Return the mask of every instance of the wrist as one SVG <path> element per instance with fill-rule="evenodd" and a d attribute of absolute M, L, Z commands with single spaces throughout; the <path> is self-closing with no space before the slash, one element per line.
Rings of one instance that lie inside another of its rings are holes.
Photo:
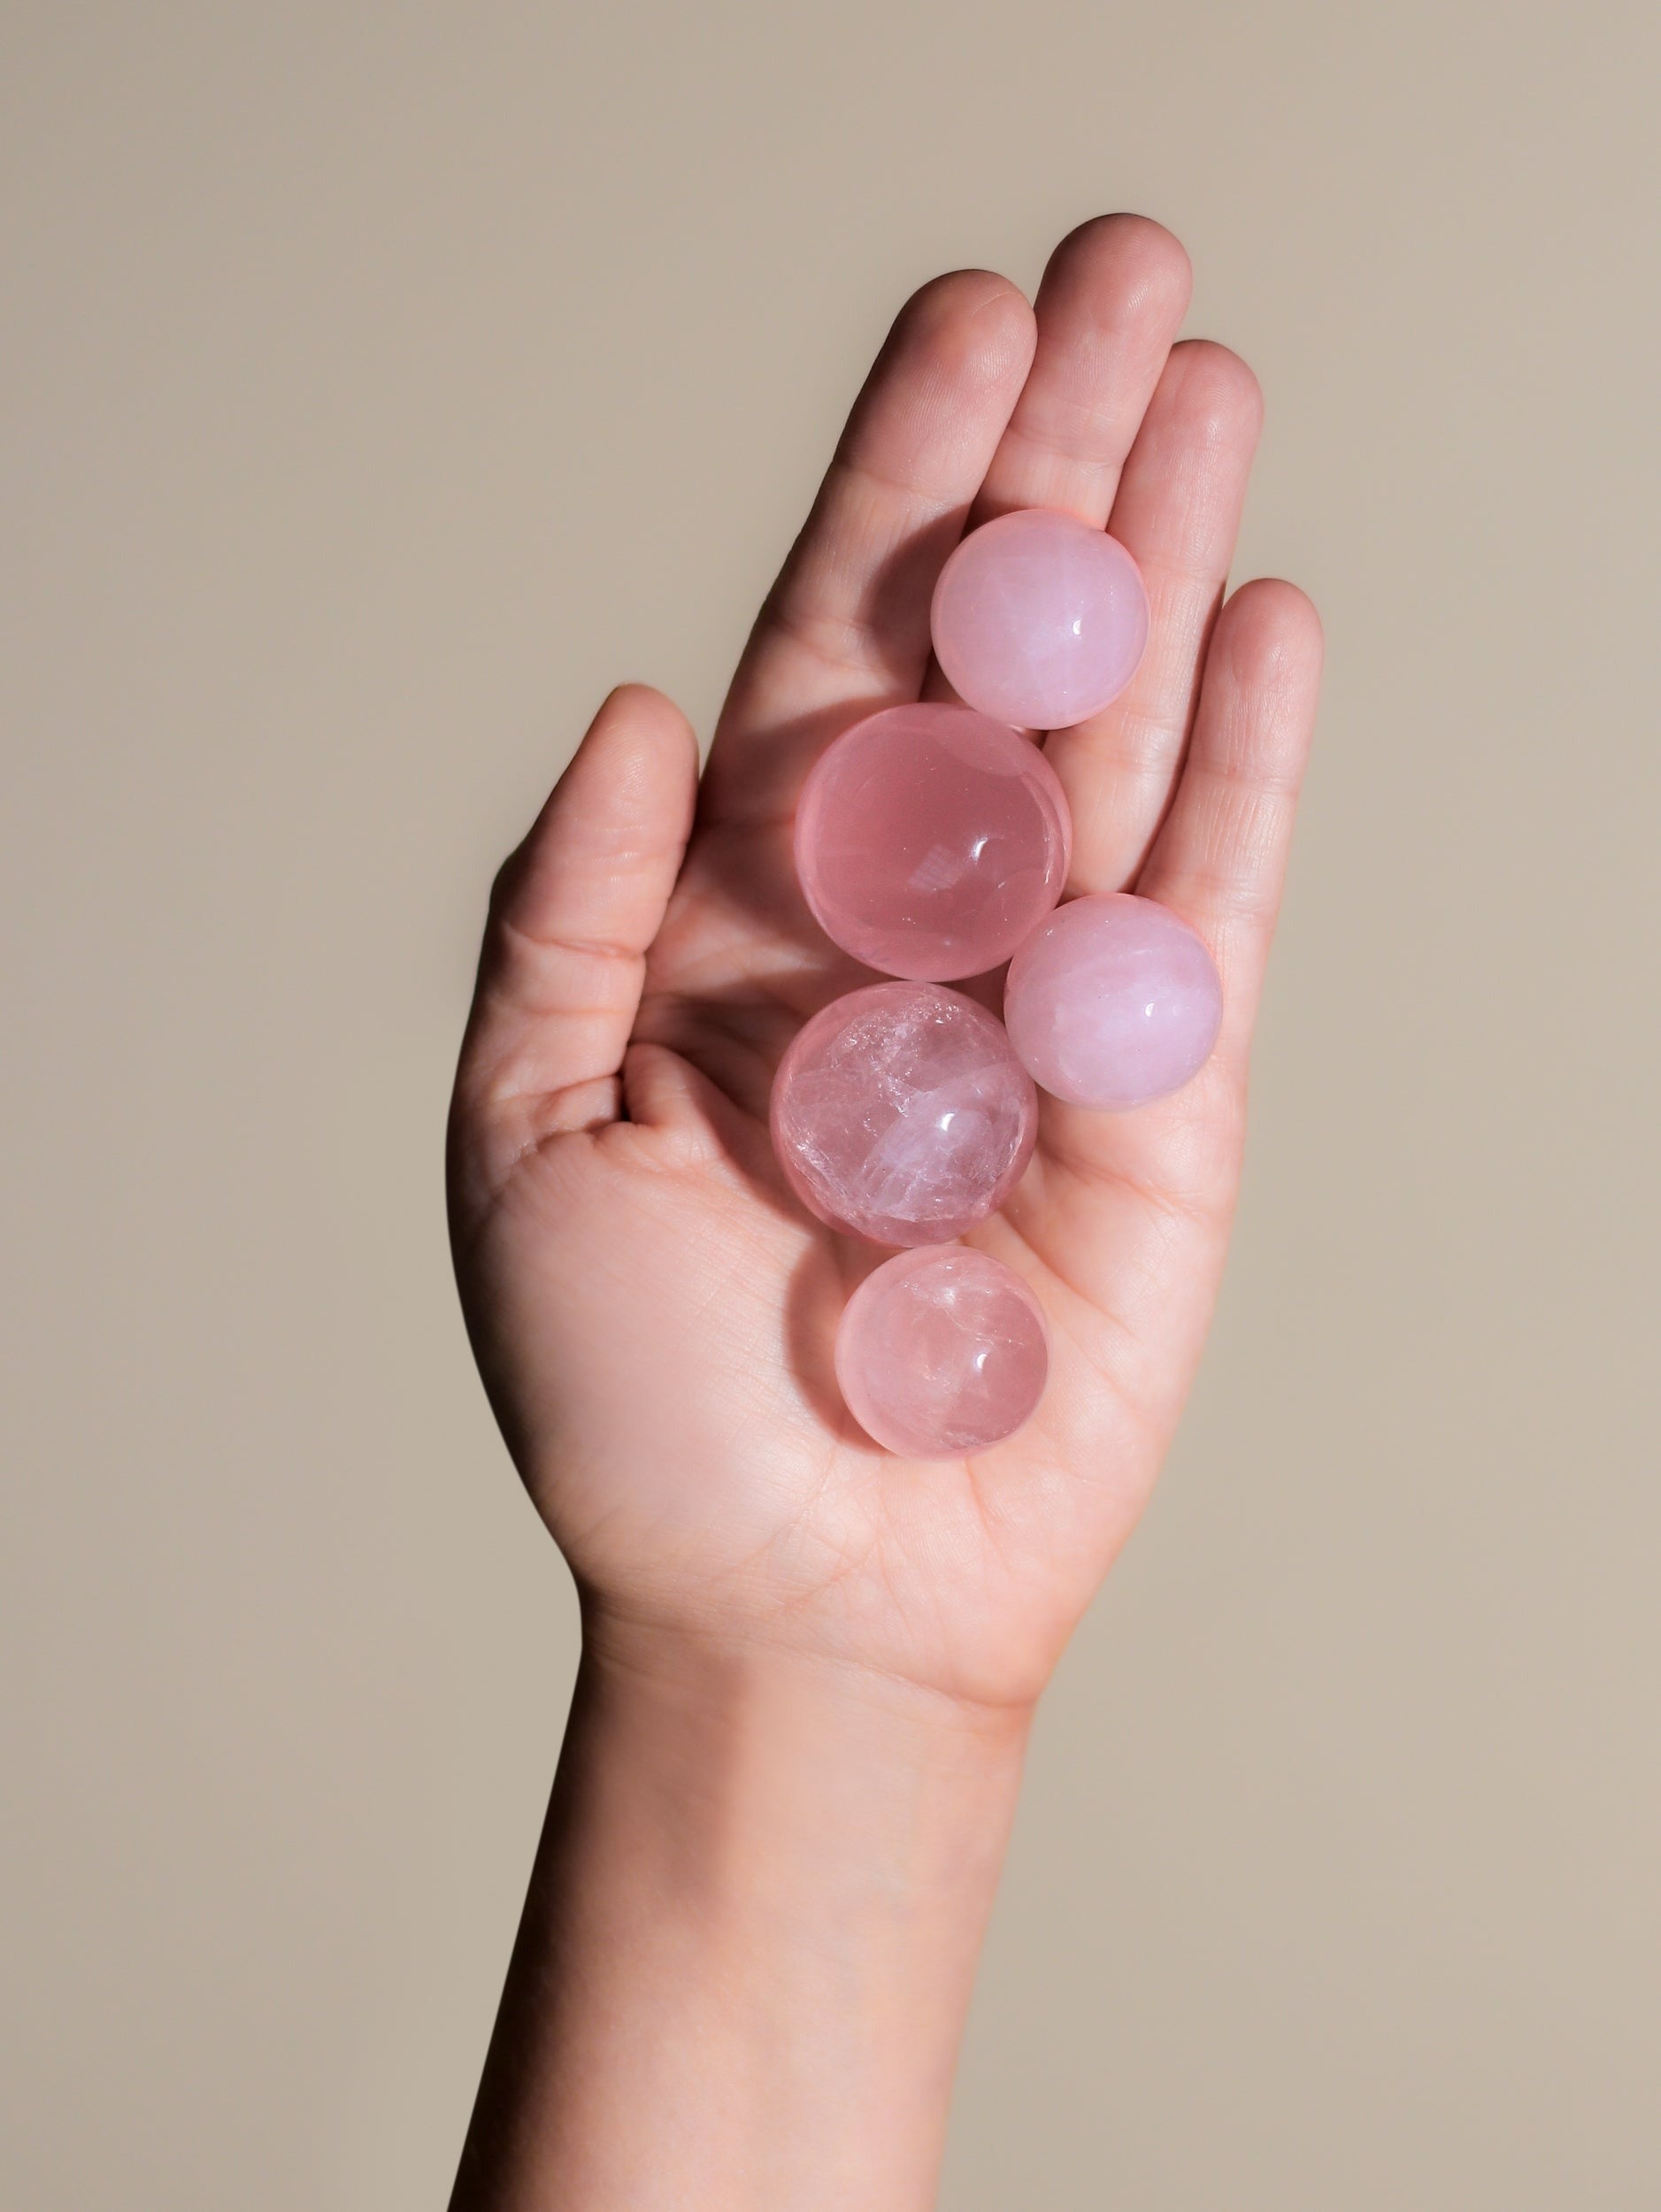
<path fill-rule="evenodd" d="M 1029 1709 L 975 1707 L 850 1663 L 776 1647 L 647 1630 L 591 1609 L 586 1621 L 573 1751 L 586 1764 L 594 1786 L 630 1809 L 615 1831 L 634 1839 L 642 1878 L 673 1893 L 696 1890 L 699 1912 L 742 1953 L 751 1945 L 780 1967 L 794 1950 L 816 1953 L 830 1928 L 846 1948 L 870 1944 L 873 1971 L 904 1971 L 907 1944 L 931 1948 L 964 2002 L 1012 1822 L 1030 1722 Z"/>
<path fill-rule="evenodd" d="M 589 1604 L 577 1693 L 504 2015 L 504 2039 L 541 2085 L 534 2142 L 497 2135 L 487 2096 L 463 2204 L 529 2206 L 560 2188 L 562 2204 L 750 2208 L 862 2206 L 862 2212 L 912 2212 L 933 2201 L 953 2066 L 1019 1786 L 1027 1711 L 970 1707 L 865 1670 L 780 1648 L 651 1630 Z M 673 2186 L 665 2181 L 659 2138 L 674 2142 Z"/>
<path fill-rule="evenodd" d="M 589 1687 L 681 1728 L 742 1740 L 811 1735 L 824 1753 L 887 1764 L 1018 1771 L 1034 1713 L 1036 1698 L 993 1702 L 955 1694 L 881 1667 L 741 1631 L 725 1635 L 700 1626 L 666 1625 L 585 1594 L 582 1608 L 582 1666 Z"/>

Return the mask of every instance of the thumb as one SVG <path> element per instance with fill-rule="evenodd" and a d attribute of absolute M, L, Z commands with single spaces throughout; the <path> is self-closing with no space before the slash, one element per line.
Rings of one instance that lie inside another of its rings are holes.
<path fill-rule="evenodd" d="M 501 871 L 494 887 L 473 1009 L 458 1077 L 454 1118 L 465 1148 L 488 1153 L 616 1118 L 619 1099 L 619 1072 L 639 1003 L 648 949 L 656 935 L 677 877 L 692 820 L 698 770 L 696 740 L 686 719 L 669 700 L 649 687 L 627 684 L 609 695 L 528 834 Z"/>

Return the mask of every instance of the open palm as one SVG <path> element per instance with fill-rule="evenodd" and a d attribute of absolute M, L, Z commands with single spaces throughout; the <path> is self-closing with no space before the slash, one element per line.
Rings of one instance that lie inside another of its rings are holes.
<path fill-rule="evenodd" d="M 701 785 L 691 732 L 667 700 L 639 687 L 613 693 L 496 892 L 456 1092 L 450 1179 L 458 1276 L 480 1363 L 515 1459 L 591 1605 L 651 1626 L 819 1655 L 988 1703 L 1030 1700 L 1146 1501 L 1194 1371 L 1223 1263 L 1242 1153 L 1249 1045 L 1316 699 L 1321 643 L 1313 609 L 1292 586 L 1259 580 L 1222 598 L 1260 413 L 1250 371 L 1217 345 L 1173 342 L 1189 297 L 1187 257 L 1157 225 L 1122 216 L 1084 226 L 1057 248 L 1034 307 L 999 277 L 958 273 L 924 288 L 896 321 L 735 675 Z M 1205 1070 L 1174 1099 L 1116 1116 L 1043 1101 L 1037 1155 L 1005 1209 L 972 1237 L 1031 1282 L 1052 1329 L 1051 1379 L 1037 1414 L 1014 1439 L 965 1462 L 906 1463 L 873 1447 L 841 1407 L 830 1368 L 835 1321 L 852 1284 L 882 1256 L 821 1228 L 789 1196 L 771 1155 L 765 1117 L 772 1070 L 804 1018 L 873 976 L 832 948 L 808 916 L 790 870 L 791 815 L 806 769 L 833 735 L 876 707 L 947 693 L 929 659 L 928 603 L 937 570 L 966 525 L 1034 504 L 1065 509 L 1114 531 L 1142 565 L 1153 611 L 1150 649 L 1130 690 L 1095 719 L 1046 741 L 1074 818 L 1073 893 L 1133 887 L 1173 907 L 1207 938 L 1225 979 L 1225 1027 Z"/>

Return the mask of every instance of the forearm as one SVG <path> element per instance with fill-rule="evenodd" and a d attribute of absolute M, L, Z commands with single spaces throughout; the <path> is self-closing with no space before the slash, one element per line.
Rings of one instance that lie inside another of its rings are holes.
<path fill-rule="evenodd" d="M 601 1624 L 589 1633 L 532 1886 L 451 2212 L 918 2212 L 932 2204 L 956 2054 L 1019 1784 L 1027 1717 L 966 1709 L 830 1663 L 665 1642 Z"/>

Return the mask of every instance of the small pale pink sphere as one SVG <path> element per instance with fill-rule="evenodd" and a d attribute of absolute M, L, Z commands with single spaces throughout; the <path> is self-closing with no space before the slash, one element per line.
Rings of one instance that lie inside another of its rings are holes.
<path fill-rule="evenodd" d="M 963 701 L 987 715 L 1020 726 L 1052 729 L 1077 725 L 1105 706 L 1129 685 L 1148 641 L 1150 611 L 1145 584 L 1134 558 L 1119 541 L 1073 516 L 1051 510 L 1027 509 L 1001 516 L 965 536 L 946 562 L 937 581 L 932 605 L 932 640 L 940 665 Z"/>
<path fill-rule="evenodd" d="M 834 942 L 869 966 L 910 979 L 939 981 L 980 974 L 1002 964 L 1057 902 L 1065 881 L 1071 847 L 1070 818 L 1061 785 L 1042 753 L 1020 732 L 965 708 L 922 703 L 882 710 L 850 727 L 820 756 L 804 788 L 795 823 L 795 854 L 799 879 L 813 915 Z"/>
<path fill-rule="evenodd" d="M 983 1451 L 1016 1432 L 1032 1414 L 1042 1396 L 1050 1367 L 1048 1332 L 1039 1303 L 1023 1280 L 1004 1263 L 980 1252 L 953 1245 L 904 1252 L 877 1268 L 851 1296 L 840 1325 L 834 1353 L 837 1381 L 850 1412 L 871 1437 L 891 1452 L 911 1457 L 950 1458 Z"/>
<path fill-rule="evenodd" d="M 1010 965 L 1004 1012 L 1011 1041 L 1026 1068 L 1044 1089 L 1069 1102 L 1097 1109 L 1132 1109 L 1175 1091 L 1193 1077 L 1212 1051 L 1223 1016 L 1221 981 L 1207 946 L 1190 926 L 1157 902 L 1125 893 L 1080 897 L 1056 910 L 1021 948 Z"/>
<path fill-rule="evenodd" d="M 1037 1096 L 1000 1023 L 974 1002 L 936 986 L 911 981 L 873 985 L 833 1002 L 806 1024 L 786 1053 L 774 1079 L 770 1111 L 774 1148 L 788 1179 L 804 1204 L 829 1225 L 877 1243 L 907 1247 L 948 1241 L 996 1210 L 1023 1171 L 1033 1149 L 1037 1126 Z"/>

